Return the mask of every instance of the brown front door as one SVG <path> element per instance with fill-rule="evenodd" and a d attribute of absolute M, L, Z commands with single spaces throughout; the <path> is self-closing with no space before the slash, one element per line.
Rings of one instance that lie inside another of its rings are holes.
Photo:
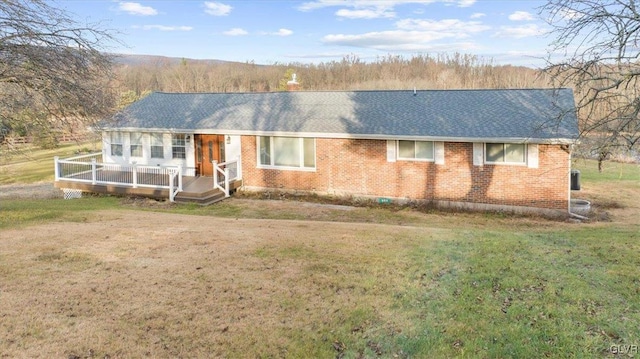
<path fill-rule="evenodd" d="M 195 135 L 194 139 L 196 146 L 196 164 L 198 171 L 198 175 L 205 176 L 213 176 L 213 166 L 212 161 L 223 162 L 225 157 L 224 154 L 224 135 Z"/>

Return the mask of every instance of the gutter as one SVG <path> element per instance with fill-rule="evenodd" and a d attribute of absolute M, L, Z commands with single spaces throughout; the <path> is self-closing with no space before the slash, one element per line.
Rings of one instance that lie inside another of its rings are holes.
<path fill-rule="evenodd" d="M 394 135 L 390 134 L 360 134 L 338 133 L 302 132 L 278 131 L 233 130 L 221 129 L 190 129 L 156 128 L 116 127 L 106 127 L 101 130 L 106 131 L 137 132 L 147 132 L 209 134 L 239 135 L 258 136 L 272 136 L 295 137 L 340 139 L 383 140 L 404 140 L 423 141 L 446 142 L 458 142 L 471 143 L 475 142 L 490 143 L 505 143 L 542 144 L 560 144 L 569 145 L 574 144 L 577 140 L 570 138 L 543 138 L 501 137 L 461 137 L 439 136 Z"/>

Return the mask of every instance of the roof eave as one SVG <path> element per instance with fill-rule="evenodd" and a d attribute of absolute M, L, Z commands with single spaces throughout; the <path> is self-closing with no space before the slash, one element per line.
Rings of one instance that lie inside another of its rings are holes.
<path fill-rule="evenodd" d="M 109 131 L 138 132 L 158 132 L 181 133 L 204 134 L 242 135 L 257 136 L 271 136 L 294 137 L 323 138 L 350 139 L 375 140 L 403 140 L 426 141 L 449 142 L 473 142 L 520 143 L 543 144 L 576 144 L 577 138 L 562 138 L 564 137 L 550 138 L 520 137 L 469 137 L 435 136 L 397 135 L 377 134 L 360 134 L 338 133 L 298 132 L 276 131 L 257 131 L 235 130 L 225 130 L 219 129 L 215 130 L 189 129 L 145 128 L 123 127 L 106 127 L 102 130 Z"/>

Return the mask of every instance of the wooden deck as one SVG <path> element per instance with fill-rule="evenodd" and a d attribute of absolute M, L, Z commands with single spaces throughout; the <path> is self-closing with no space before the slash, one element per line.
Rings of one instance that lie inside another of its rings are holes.
<path fill-rule="evenodd" d="M 141 187 L 134 188 L 130 186 L 126 186 L 114 184 L 93 184 L 85 182 L 78 182 L 67 180 L 61 178 L 53 184 L 57 188 L 77 189 L 86 192 L 109 194 L 125 196 L 139 196 L 160 199 L 169 199 L 169 190 L 165 188 Z M 188 203 L 197 203 L 203 205 L 212 204 L 225 198 L 224 193 L 218 189 L 213 189 L 213 178 L 204 176 L 183 176 L 183 191 L 178 193 L 175 198 L 175 202 Z M 117 173 L 109 174 L 107 172 L 101 180 L 110 181 L 122 178 L 122 173 Z M 235 180 L 230 183 L 231 192 L 242 186 L 242 180 Z M 155 179 L 150 176 L 144 179 L 144 183 L 152 184 L 154 180 L 159 181 L 164 180 L 159 176 Z M 91 174 L 84 174 L 74 178 L 83 179 L 91 179 Z M 157 182 L 158 186 L 164 183 Z"/>

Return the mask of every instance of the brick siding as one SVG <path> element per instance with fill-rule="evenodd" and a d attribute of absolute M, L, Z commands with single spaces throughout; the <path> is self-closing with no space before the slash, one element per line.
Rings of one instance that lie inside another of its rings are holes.
<path fill-rule="evenodd" d="M 514 165 L 494 165 L 472 166 L 473 143 L 445 142 L 445 165 L 437 165 L 432 162 L 409 161 L 399 160 L 395 162 L 387 162 L 387 141 L 378 140 L 316 139 L 316 170 L 312 172 L 257 168 L 255 136 L 242 136 L 242 147 L 243 185 L 256 188 L 308 191 L 341 195 L 369 196 L 444 201 L 568 210 L 569 190 L 569 153 L 557 145 L 539 145 L 539 168 Z"/>

